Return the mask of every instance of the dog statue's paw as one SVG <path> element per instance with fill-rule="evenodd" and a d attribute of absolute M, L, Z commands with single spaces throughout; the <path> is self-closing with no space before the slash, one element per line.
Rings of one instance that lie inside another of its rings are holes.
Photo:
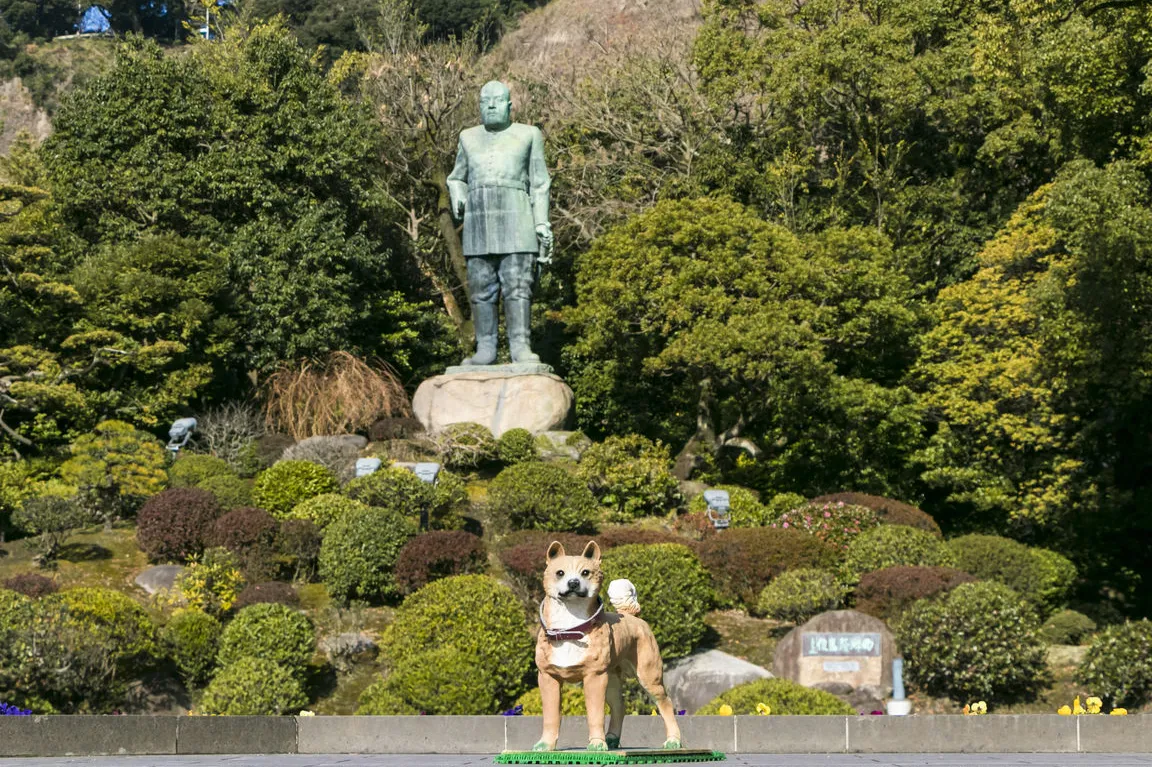
<path fill-rule="evenodd" d="M 602 740 L 596 739 L 589 742 L 587 749 L 589 751 L 608 751 L 608 745 Z"/>
<path fill-rule="evenodd" d="M 682 749 L 681 741 L 677 739 L 669 739 L 664 742 L 663 748 L 669 750 L 678 749 Z"/>
<path fill-rule="evenodd" d="M 618 749 L 620 744 L 620 736 L 609 733 L 606 736 L 606 742 L 609 749 L 612 750 Z"/>
<path fill-rule="evenodd" d="M 534 745 L 532 750 L 535 752 L 551 751 L 554 750 L 554 744 L 551 744 L 543 740 L 541 740 Z"/>

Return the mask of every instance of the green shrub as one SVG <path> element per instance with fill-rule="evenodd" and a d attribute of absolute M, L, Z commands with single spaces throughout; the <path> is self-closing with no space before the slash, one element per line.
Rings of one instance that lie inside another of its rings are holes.
<path fill-rule="evenodd" d="M 498 454 L 498 443 L 488 428 L 478 423 L 455 423 L 448 426 L 432 437 L 442 463 L 452 469 L 472 469 L 496 459 Z"/>
<path fill-rule="evenodd" d="M 598 514 L 596 500 L 584 482 L 558 465 L 539 462 L 528 462 L 504 468 L 491 483 L 488 490 L 488 508 L 498 526 L 516 529 L 531 529 L 557 531 L 586 532 L 594 529 Z"/>
<path fill-rule="evenodd" d="M 259 603 L 241 609 L 235 617 L 225 628 L 221 638 L 218 662 L 223 666 L 232 665 L 242 658 L 251 657 L 270 661 L 297 674 L 302 674 L 314 652 L 316 639 L 314 624 L 306 614 L 285 605 L 276 603 Z"/>
<path fill-rule="evenodd" d="M 732 485 L 717 485 L 711 489 L 727 491 L 729 495 L 730 507 L 730 525 L 737 528 L 760 527 L 768 525 L 775 519 L 774 511 L 761 503 L 754 491 L 745 488 Z M 707 504 L 702 494 L 692 498 L 688 506 L 688 511 L 705 513 L 707 509 Z"/>
<path fill-rule="evenodd" d="M 801 495 L 796 493 L 786 492 L 784 493 L 778 493 L 772 496 L 765 505 L 768 511 L 767 515 L 769 520 L 768 524 L 776 520 L 786 512 L 799 507 L 806 503 L 805 498 Z"/>
<path fill-rule="evenodd" d="M 314 524 L 310 520 L 290 519 L 283 521 L 280 525 L 275 538 L 274 546 L 286 577 L 290 578 L 294 581 L 309 581 L 315 573 L 322 540 Z"/>
<path fill-rule="evenodd" d="M 760 595 L 757 605 L 758 612 L 766 617 L 800 624 L 819 613 L 838 608 L 845 595 L 845 589 L 830 570 L 802 568 L 785 572 L 778 576 L 764 588 Z"/>
<path fill-rule="evenodd" d="M 761 592 L 772 579 L 789 570 L 801 568 L 835 568 L 838 562 L 838 551 L 814 537 L 800 531 L 770 528 L 736 528 L 708 537 L 697 545 L 696 550 L 705 567 L 712 576 L 720 597 L 727 603 L 740 603 L 750 610 L 755 610 Z"/>
<path fill-rule="evenodd" d="M 36 561 L 43 566 L 53 566 L 63 545 L 76 529 L 91 524 L 94 520 L 93 515 L 74 498 L 64 498 L 52 495 L 26 498 L 21 507 L 13 513 L 11 520 L 14 527 L 33 537 L 26 542 L 36 553 Z"/>
<path fill-rule="evenodd" d="M 1135 707 L 1142 706 L 1152 700 L 1152 621 L 1146 619 L 1107 627 L 1099 633 L 1092 642 L 1082 663 L 1077 672 L 1077 681 L 1114 707 L 1119 706 Z"/>
<path fill-rule="evenodd" d="M 950 591 L 962 583 L 969 583 L 977 580 L 974 576 L 953 568 L 939 567 L 898 566 L 864 574 L 861 578 L 855 592 L 855 610 L 886 620 L 895 619 L 918 600 L 932 598 Z"/>
<path fill-rule="evenodd" d="M 221 624 L 217 619 L 200 610 L 177 610 L 161 633 L 161 639 L 167 654 L 175 664 L 182 678 L 189 687 L 201 687 L 210 677 L 215 666 L 221 631 Z"/>
<path fill-rule="evenodd" d="M 959 585 L 943 599 L 917 602 L 906 611 L 894 627 L 898 643 L 905 656 L 907 678 L 916 688 L 935 696 L 947 696 L 956 701 L 986 700 L 990 703 L 1031 699 L 1047 682 L 1046 647 L 1038 632 L 1040 625 L 1034 609 L 1014 591 L 1001 584 L 980 582 Z"/>
<path fill-rule="evenodd" d="M 648 714 L 654 706 L 651 698 L 636 679 L 630 678 L 623 681 L 624 710 L 626 714 Z M 586 703 L 582 684 L 565 684 L 562 686 L 561 711 L 562 715 L 583 717 L 586 713 Z M 542 702 L 539 687 L 535 685 L 517 699 L 516 704 L 523 707 L 522 712 L 524 716 L 542 716 Z"/>
<path fill-rule="evenodd" d="M 956 559 L 956 567 L 981 579 L 1001 583 L 1015 590 L 1028 600 L 1044 615 L 1063 605 L 1076 577 L 1076 567 L 1066 558 L 1055 552 L 1031 547 L 1001 536 L 972 534 L 950 540 L 946 543 Z"/>
<path fill-rule="evenodd" d="M 752 715 L 757 713 L 757 705 L 762 702 L 770 707 L 771 715 L 834 715 L 851 716 L 857 713 L 851 706 L 830 693 L 806 687 L 792 681 L 780 678 L 768 678 L 745 683 L 737 686 L 715 698 L 695 713 L 699 715 L 717 715 L 722 705 L 728 704 L 736 715 Z"/>
<path fill-rule="evenodd" d="M 497 454 L 499 461 L 506 465 L 511 465 L 537 459 L 537 452 L 535 444 L 535 437 L 528 430 L 521 428 L 514 428 L 505 432 L 497 441 Z"/>
<path fill-rule="evenodd" d="M 116 659 L 124 661 L 148 658 L 155 655 L 157 651 L 155 626 L 151 618 L 141 605 L 124 593 L 109 588 L 95 587 L 78 587 L 68 589 L 46 597 L 40 601 L 57 603 L 66 606 L 72 619 L 82 625 L 97 643 Z"/>
<path fill-rule="evenodd" d="M 253 500 L 257 506 L 266 510 L 280 519 L 284 519 L 296 505 L 310 498 L 339 491 L 339 483 L 330 470 L 320 465 L 306 461 L 280 461 L 259 474 L 256 478 L 252 493 Z"/>
<path fill-rule="evenodd" d="M 841 502 L 821 504 L 806 504 L 782 513 L 770 526 L 785 529 L 798 529 L 816 537 L 825 542 L 840 549 L 846 549 L 851 542 L 863 532 L 874 528 L 880 523 L 874 511 L 862 506 L 848 505 Z"/>
<path fill-rule="evenodd" d="M 70 447 L 72 457 L 60 466 L 59 473 L 65 482 L 80 489 L 92 508 L 107 519 L 113 519 L 136 510 L 144 500 L 163 490 L 167 484 L 166 453 L 160 442 L 153 436 L 121 421 L 109 420 L 97 425 L 92 433 L 80 437 Z"/>
<path fill-rule="evenodd" d="M 0 535 L 4 535 L 9 527 L 9 521 L 11 513 L 20 508 L 24 500 L 31 495 L 31 487 L 33 483 L 33 471 L 31 465 L 25 461 L 10 462 L 6 461 L 0 461 Z"/>
<path fill-rule="evenodd" d="M 911 526 L 929 533 L 938 538 L 942 538 L 941 530 L 933 517 L 916 507 L 906 503 L 883 497 L 853 492 L 845 492 L 821 496 L 813 499 L 811 503 L 820 504 L 841 502 L 869 508 L 876 512 L 882 524 Z"/>
<path fill-rule="evenodd" d="M 222 509 L 227 510 L 244 507 L 250 507 L 252 503 L 252 483 L 232 474 L 221 474 L 206 479 L 198 484 L 197 487 L 215 496 Z"/>
<path fill-rule="evenodd" d="M 945 544 L 930 533 L 907 526 L 882 525 L 857 536 L 850 544 L 844 565 L 847 576 L 857 578 L 864 573 L 897 566 L 937 566 L 950 567 L 955 565 L 955 557 Z"/>
<path fill-rule="evenodd" d="M 441 714 L 494 714 L 506 708 L 526 689 L 533 656 L 533 643 L 520 602 L 508 588 L 484 575 L 465 575 L 436 580 L 407 598 L 397 611 L 394 622 L 385 630 L 379 647 L 394 671 L 382 682 L 372 686 L 361 696 L 358 714 L 416 713 Z"/>
<path fill-rule="evenodd" d="M 206 715 L 235 716 L 278 716 L 297 712 L 307 704 L 307 699 L 300 682 L 291 671 L 270 661 L 252 657 L 246 657 L 221 670 L 207 687 L 200 704 L 200 713 Z"/>
<path fill-rule="evenodd" d="M 175 590 L 189 607 L 215 615 L 222 615 L 230 611 L 245 583 L 239 558 L 228 549 L 221 547 L 205 549 L 202 555 L 193 559 L 175 581 Z"/>
<path fill-rule="evenodd" d="M 204 481 L 212 477 L 235 475 L 227 462 L 214 456 L 199 454 L 185 454 L 181 453 L 168 469 L 169 486 L 174 488 L 189 487 L 197 487 Z"/>
<path fill-rule="evenodd" d="M 602 566 L 605 585 L 616 579 L 626 578 L 635 585 L 644 618 L 651 626 L 665 660 L 681 657 L 692 652 L 705 633 L 706 627 L 704 619 L 714 600 L 710 577 L 698 558 L 687 546 L 675 544 L 621 546 L 604 552 Z"/>
<path fill-rule="evenodd" d="M 311 520 L 315 525 L 318 531 L 323 532 L 328 526 L 346 513 L 353 510 L 361 510 L 367 508 L 365 504 L 342 495 L 334 493 L 326 493 L 306 500 L 294 507 L 289 515 L 290 518 Z"/>
<path fill-rule="evenodd" d="M 672 473 L 672 463 L 668 447 L 660 442 L 654 442 L 642 436 L 633 434 L 625 436 L 613 436 L 588 448 L 581 457 L 576 476 L 584 481 L 602 506 L 606 508 L 609 522 L 627 523 L 644 516 L 661 515 L 678 505 L 681 500 L 678 481 Z"/>
<path fill-rule="evenodd" d="M 429 529 L 457 529 L 462 526 L 463 521 L 459 514 L 460 508 L 469 501 L 464 481 L 458 476 L 446 470 L 439 471 L 435 485 L 430 485 L 419 478 L 411 471 L 398 467 L 389 467 L 377 471 L 370 475 L 352 480 L 344 489 L 344 495 L 369 506 L 393 511 L 409 518 L 415 523 L 426 521 Z"/>
<path fill-rule="evenodd" d="M 0 588 L 0 635 L 2 635 L 4 629 L 5 621 L 11 619 L 11 616 L 17 615 L 31 603 L 31 599 L 24 595 L 8 588 Z"/>
<path fill-rule="evenodd" d="M 1058 612 L 1049 617 L 1041 627 L 1041 633 L 1043 637 L 1049 644 L 1057 645 L 1080 645 L 1096 631 L 1097 625 L 1088 616 L 1073 610 L 1066 609 Z"/>
<path fill-rule="evenodd" d="M 356 599 L 373 601 L 395 597 L 400 593 L 393 571 L 401 549 L 417 531 L 415 525 L 399 513 L 386 509 L 368 508 L 348 512 L 329 526 L 320 548 L 318 561 L 320 578 L 327 586 L 332 597 L 339 602 Z"/>

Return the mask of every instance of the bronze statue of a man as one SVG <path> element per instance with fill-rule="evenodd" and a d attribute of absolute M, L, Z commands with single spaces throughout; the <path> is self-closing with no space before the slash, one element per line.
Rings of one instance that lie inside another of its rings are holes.
<path fill-rule="evenodd" d="M 542 132 L 536 127 L 512 122 L 510 92 L 504 84 L 494 80 L 484 85 L 479 96 L 482 124 L 460 132 L 455 166 L 448 178 L 453 216 L 463 219 L 463 250 L 466 260 L 476 340 L 476 353 L 462 361 L 464 365 L 489 365 L 495 361 L 498 326 L 497 299 L 502 293 L 511 358 L 515 362 L 540 362 L 530 345 L 530 306 L 534 259 L 547 262 L 552 243 L 549 209 L 550 178 L 545 163 Z"/>

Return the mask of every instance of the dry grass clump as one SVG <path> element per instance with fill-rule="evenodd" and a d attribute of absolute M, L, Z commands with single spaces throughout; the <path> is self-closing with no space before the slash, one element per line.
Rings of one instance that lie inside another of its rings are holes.
<path fill-rule="evenodd" d="M 397 375 L 383 362 L 368 363 L 347 352 L 333 352 L 322 362 L 306 360 L 282 368 L 270 376 L 262 388 L 265 419 L 269 427 L 290 434 L 296 441 L 315 436 L 330 436 L 365 430 L 380 418 L 410 415 L 410 403 Z"/>

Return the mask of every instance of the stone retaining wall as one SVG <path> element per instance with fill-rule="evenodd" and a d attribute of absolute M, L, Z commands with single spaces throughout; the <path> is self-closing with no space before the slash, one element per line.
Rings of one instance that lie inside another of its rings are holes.
<path fill-rule="evenodd" d="M 527 750 L 539 739 L 540 717 L 461 716 L 457 717 L 196 717 L 156 716 L 34 716 L 30 717 L 0 717 L 0 756 L 231 754 L 405 753 L 494 754 L 506 749 Z M 692 716 L 679 719 L 686 747 L 710 748 L 730 753 L 1038 753 L 1152 753 L 1152 716 L 1127 716 L 988 715 L 984 716 L 843 716 Z M 624 729 L 624 746 L 655 747 L 663 741 L 663 730 L 658 717 L 628 716 Z M 586 743 L 586 729 L 581 717 L 564 718 L 560 747 L 580 747 Z"/>

